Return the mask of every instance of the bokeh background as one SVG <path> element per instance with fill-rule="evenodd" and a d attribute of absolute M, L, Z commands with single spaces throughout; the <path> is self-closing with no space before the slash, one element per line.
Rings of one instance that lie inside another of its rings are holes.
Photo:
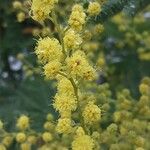
<path fill-rule="evenodd" d="M 52 99 L 55 93 L 55 82 L 45 80 L 35 56 L 34 51 L 36 40 L 41 36 L 46 36 L 50 34 L 53 29 L 51 22 L 47 22 L 47 26 L 45 27 L 34 21 L 32 19 L 29 14 L 30 10 L 30 1 L 24 0 L 19 0 L 21 5 L 15 5 L 16 1 L 10 0 L 0 0 L 0 118 L 5 121 L 5 125 L 8 130 L 12 130 L 15 125 L 16 118 L 21 114 L 28 114 L 32 120 L 34 128 L 40 129 L 47 113 L 51 112 L 55 113 L 51 105 Z M 102 32 L 97 36 L 98 40 L 98 45 L 93 43 L 90 48 L 95 57 L 93 57 L 93 61 L 97 59 L 96 56 L 99 56 L 99 64 L 102 68 L 99 74 L 99 79 L 98 83 L 101 84 L 108 82 L 113 93 L 114 100 L 115 98 L 115 92 L 125 88 L 130 89 L 133 97 L 135 98 L 139 97 L 138 86 L 142 78 L 150 75 L 150 11 L 149 0 L 110 0 L 103 6 L 103 10 L 99 16 L 91 20 L 91 24 L 98 23 L 103 24 Z M 60 10 L 58 13 L 60 21 L 63 22 L 63 17 L 70 12 L 70 8 L 74 1 L 64 0 L 59 3 Z M 83 2 L 86 8 L 88 0 L 78 0 L 79 2 Z"/>

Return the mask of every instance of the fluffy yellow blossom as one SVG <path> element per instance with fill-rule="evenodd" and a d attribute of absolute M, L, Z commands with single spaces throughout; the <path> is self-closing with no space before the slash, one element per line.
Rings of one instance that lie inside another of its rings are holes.
<path fill-rule="evenodd" d="M 21 150 L 31 150 L 31 144 L 26 142 L 27 143 L 22 143 L 20 146 Z"/>
<path fill-rule="evenodd" d="M 68 22 L 69 24 L 73 29 L 78 31 L 82 30 L 82 28 L 85 23 L 86 14 L 84 12 L 82 6 L 81 6 L 77 4 L 72 8 L 72 13 L 71 14 Z"/>
<path fill-rule="evenodd" d="M 17 133 L 16 137 L 16 141 L 19 143 L 21 143 L 25 141 L 26 140 L 26 136 L 25 133 L 21 132 L 20 132 L 18 133 Z"/>
<path fill-rule="evenodd" d="M 23 130 L 27 129 L 28 127 L 29 129 L 29 117 L 25 116 L 27 115 L 22 115 L 22 117 L 21 115 L 19 119 L 18 117 L 17 124 L 16 125 L 18 129 Z"/>
<path fill-rule="evenodd" d="M 104 30 L 104 26 L 101 24 L 97 24 L 94 28 L 94 34 L 99 34 L 103 32 Z"/>
<path fill-rule="evenodd" d="M 118 128 L 119 127 L 115 124 L 114 123 L 110 124 L 107 128 L 108 133 L 112 134 L 111 135 L 117 132 Z"/>
<path fill-rule="evenodd" d="M 14 1 L 13 4 L 13 8 L 16 9 L 21 9 L 22 7 L 22 3 L 19 1 Z"/>
<path fill-rule="evenodd" d="M 84 109 L 83 114 L 82 114 L 84 118 L 85 123 L 90 124 L 96 123 L 97 122 L 101 120 L 101 109 L 96 105 L 92 102 L 89 102 Z"/>
<path fill-rule="evenodd" d="M 121 116 L 122 118 L 121 112 L 117 111 L 115 112 L 113 118 L 114 116 L 114 121 L 117 122 L 121 121 Z"/>
<path fill-rule="evenodd" d="M 41 39 L 43 38 L 39 39 L 39 40 L 37 44 L 36 51 L 35 51 L 37 56 L 38 56 L 39 61 L 45 64 L 46 63 L 51 61 L 56 60 L 60 61 L 62 57 L 62 48 L 58 40 L 54 38 L 52 39 L 48 37 L 44 37 L 46 38 Z"/>
<path fill-rule="evenodd" d="M 150 90 L 150 88 L 147 84 L 143 84 L 143 82 L 139 87 L 140 92 L 143 94 L 148 94 Z"/>
<path fill-rule="evenodd" d="M 54 126 L 53 123 L 52 123 L 49 121 L 48 121 L 44 123 L 44 129 L 50 131 L 48 130 L 52 130 Z"/>
<path fill-rule="evenodd" d="M 9 136 L 8 136 L 4 137 L 4 139 L 2 141 L 3 144 L 7 147 L 9 147 L 11 144 L 13 140 L 13 137 Z"/>
<path fill-rule="evenodd" d="M 17 18 L 18 22 L 23 22 L 25 20 L 25 16 L 26 17 L 24 12 L 20 12 L 17 14 Z"/>
<path fill-rule="evenodd" d="M 57 89 L 59 94 L 64 94 L 64 92 L 67 96 L 68 95 L 72 96 L 70 95 L 74 96 L 74 89 L 71 83 L 67 78 L 63 77 L 59 79 L 58 78 L 58 82 Z"/>
<path fill-rule="evenodd" d="M 52 61 L 48 63 L 44 66 L 44 73 L 47 79 L 54 79 L 60 70 L 61 68 L 61 63 L 59 61 L 55 60 L 56 61 Z"/>
<path fill-rule="evenodd" d="M 67 134 L 71 132 L 72 128 L 71 123 L 71 119 L 67 118 L 61 118 L 57 120 L 59 121 L 58 122 L 56 127 L 56 131 L 59 133 L 63 133 Z"/>
<path fill-rule="evenodd" d="M 44 132 L 42 135 L 42 138 L 45 143 L 46 141 L 46 143 L 51 141 L 52 139 L 52 134 L 48 132 Z"/>
<path fill-rule="evenodd" d="M 76 51 L 72 56 L 67 59 L 67 65 L 71 75 L 75 77 L 77 76 L 88 80 L 92 80 L 95 79 L 96 72 L 94 68 L 91 66 L 90 65 L 87 60 L 86 57 L 85 53 L 81 51 Z"/>
<path fill-rule="evenodd" d="M 6 150 L 6 147 L 2 144 L 0 144 L 0 150 Z"/>
<path fill-rule="evenodd" d="M 89 15 L 94 16 L 98 15 L 100 13 L 101 9 L 101 7 L 99 3 L 97 2 L 91 2 L 88 7 L 88 10 L 87 11 Z"/>
<path fill-rule="evenodd" d="M 0 119 L 0 130 L 3 129 L 3 123 Z"/>
<path fill-rule="evenodd" d="M 31 144 L 35 144 L 37 140 L 36 136 L 32 135 L 30 135 L 29 137 L 28 135 L 27 142 L 29 142 Z"/>
<path fill-rule="evenodd" d="M 145 150 L 145 149 L 141 147 L 138 147 L 134 150 Z"/>
<path fill-rule="evenodd" d="M 83 73 L 83 78 L 87 80 L 91 80 L 89 81 L 96 79 L 96 71 L 92 66 L 88 65 L 85 67 L 85 69 Z"/>
<path fill-rule="evenodd" d="M 41 0 L 43 1 L 39 0 L 34 0 L 32 1 L 31 10 L 31 14 L 33 19 L 37 21 L 42 21 L 49 17 L 49 15 L 54 8 L 54 6 L 57 2 L 58 4 L 58 0 Z"/>
<path fill-rule="evenodd" d="M 139 136 L 135 138 L 135 145 L 139 147 L 143 147 L 145 143 L 145 139 L 143 137 Z"/>
<path fill-rule="evenodd" d="M 68 111 L 70 111 L 68 112 L 76 110 L 77 105 L 76 98 L 72 96 L 70 96 L 63 94 L 65 95 L 57 95 L 55 96 L 55 100 L 54 105 L 55 109 L 61 113 Z"/>
<path fill-rule="evenodd" d="M 82 42 L 82 39 L 79 34 L 74 31 L 74 30 L 71 29 L 69 30 L 65 33 L 64 40 L 65 47 L 69 50 L 73 49 L 77 49 Z"/>
<path fill-rule="evenodd" d="M 54 118 L 52 114 L 50 113 L 48 113 L 46 117 L 47 121 L 52 121 Z"/>
<path fill-rule="evenodd" d="M 76 131 L 76 135 L 77 137 L 85 135 L 85 133 L 82 127 L 78 127 Z"/>
<path fill-rule="evenodd" d="M 77 137 L 76 137 L 72 143 L 72 150 L 93 150 L 94 148 L 94 141 L 90 136 L 86 135 L 82 135 Z"/>

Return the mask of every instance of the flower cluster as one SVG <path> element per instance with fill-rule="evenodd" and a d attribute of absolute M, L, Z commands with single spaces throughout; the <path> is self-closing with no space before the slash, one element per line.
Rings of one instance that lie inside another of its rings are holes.
<path fill-rule="evenodd" d="M 55 118 L 49 113 L 43 125 L 41 132 L 32 130 L 30 124 L 31 121 L 29 117 L 25 115 L 21 115 L 16 122 L 16 132 L 12 133 L 9 133 L 5 131 L 2 121 L 0 121 L 0 133 L 2 133 L 2 138 L 0 135 L 0 149 L 5 150 L 15 143 L 22 150 L 30 150 L 33 148 L 40 150 L 65 150 L 69 149 L 76 150 L 96 150 L 103 149 L 118 150 L 122 149 L 127 150 L 133 149 L 138 150 L 150 149 L 149 141 L 150 137 L 150 125 L 149 121 L 150 111 L 150 78 L 148 77 L 144 78 L 139 86 L 140 96 L 139 100 L 135 100 L 128 89 L 124 89 L 114 94 L 111 92 L 107 83 L 99 84 L 97 79 L 99 71 L 106 69 L 105 63 L 106 63 L 103 53 L 99 53 L 95 60 L 96 51 L 101 47 L 100 43 L 97 43 L 95 39 L 104 31 L 104 26 L 100 24 L 89 26 L 88 18 L 96 16 L 100 13 L 102 3 L 94 2 L 90 2 L 87 7 L 80 4 L 75 4 L 72 8 L 69 18 L 63 25 L 58 22 L 57 13 L 55 9 L 58 2 L 57 0 L 32 0 L 31 13 L 32 18 L 43 25 L 49 20 L 54 27 L 53 31 L 46 27 L 37 41 L 35 49 L 35 53 L 42 66 L 44 76 L 49 80 L 55 80 L 57 84 L 56 88 L 57 92 L 53 98 L 53 106 L 59 115 Z M 132 44 L 132 35 L 126 34 L 128 44 Z M 17 3 L 14 3 L 14 8 L 19 8 L 21 4 Z M 120 22 L 122 18 L 121 18 L 114 20 Z M 35 34 L 40 34 L 36 32 L 35 30 Z"/>

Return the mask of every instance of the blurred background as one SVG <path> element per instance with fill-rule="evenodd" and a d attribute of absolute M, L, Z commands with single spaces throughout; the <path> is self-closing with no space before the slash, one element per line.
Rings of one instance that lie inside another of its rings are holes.
<path fill-rule="evenodd" d="M 40 24 L 32 20 L 33 19 L 29 16 L 30 8 L 30 1 L 26 0 L 20 0 L 16 1 L 10 0 L 0 0 L 0 118 L 5 121 L 5 125 L 10 131 L 15 125 L 16 118 L 21 114 L 27 114 L 37 124 L 33 124 L 35 128 L 39 129 L 42 124 L 45 117 L 48 112 L 55 112 L 50 104 L 55 93 L 55 83 L 52 81 L 47 81 L 45 80 L 35 56 L 34 51 L 36 40 L 40 37 L 48 36 L 54 28 L 51 22 L 47 22 L 46 26 L 44 27 Z M 142 78 L 150 75 L 150 11 L 149 0 L 108 0 L 103 7 L 101 14 L 97 17 L 90 20 L 90 25 L 97 23 L 100 25 L 90 30 L 96 32 L 98 28 L 101 32 L 94 38 L 97 38 L 97 42 L 90 43 L 85 47 L 90 49 L 89 57 L 101 68 L 99 72 L 99 79 L 98 83 L 101 84 L 108 82 L 113 93 L 113 97 L 115 98 L 115 92 L 124 88 L 130 89 L 134 98 L 139 97 L 138 86 Z M 58 12 L 59 19 L 63 24 L 66 14 L 70 13 L 73 2 L 74 1 L 64 0 L 59 3 Z M 88 1 L 86 0 L 77 0 L 83 3 L 86 8 Z"/>

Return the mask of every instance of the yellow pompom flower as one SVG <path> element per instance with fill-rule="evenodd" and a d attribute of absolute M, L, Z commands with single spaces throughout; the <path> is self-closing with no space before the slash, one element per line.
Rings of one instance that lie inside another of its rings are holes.
<path fill-rule="evenodd" d="M 143 82 L 139 87 L 139 89 L 141 93 L 142 94 L 146 94 L 150 93 L 149 90 L 150 92 L 150 88 L 147 84 L 143 84 Z"/>
<path fill-rule="evenodd" d="M 58 3 L 58 0 L 41 0 L 43 1 L 39 0 L 33 0 L 32 3 L 31 8 L 32 18 L 37 21 L 42 21 L 49 17 L 49 15 L 54 8 L 55 4 Z"/>
<path fill-rule="evenodd" d="M 21 9 L 22 7 L 22 5 L 20 1 L 14 1 L 13 4 L 13 8 L 16 9 Z"/>
<path fill-rule="evenodd" d="M 39 40 L 37 44 L 36 50 L 35 52 L 38 57 L 39 61 L 43 63 L 44 64 L 51 61 L 56 60 L 60 61 L 62 57 L 62 48 L 58 40 L 54 38 L 52 39 L 48 37 L 44 37 L 46 38 L 41 39 L 43 38 L 39 39 Z"/>
<path fill-rule="evenodd" d="M 31 150 L 31 144 L 26 142 L 27 143 L 22 143 L 20 146 L 21 150 Z"/>
<path fill-rule="evenodd" d="M 67 118 L 61 118 L 59 119 L 58 120 L 58 124 L 57 122 L 56 130 L 58 133 L 62 133 L 67 134 L 71 132 L 72 128 L 71 123 L 71 119 Z"/>
<path fill-rule="evenodd" d="M 25 133 L 21 132 L 17 133 L 16 137 L 16 141 L 19 143 L 25 142 L 26 138 L 26 137 Z"/>
<path fill-rule="evenodd" d="M 83 114 L 82 113 L 85 123 L 90 124 L 96 123 L 97 122 L 101 120 L 101 109 L 96 105 L 92 102 L 89 102 L 84 109 Z"/>
<path fill-rule="evenodd" d="M 13 137 L 9 136 L 7 136 L 3 138 L 2 143 L 7 147 L 9 147 L 11 144 L 13 140 Z"/>
<path fill-rule="evenodd" d="M 90 16 L 95 16 L 99 14 L 101 10 L 101 6 L 100 5 L 98 2 L 91 2 L 88 7 L 88 10 L 87 11 Z"/>
<path fill-rule="evenodd" d="M 81 5 L 76 4 L 72 9 L 72 13 L 71 14 L 68 22 L 71 27 L 75 30 L 79 31 L 83 29 L 82 28 L 85 23 L 86 14 L 84 13 L 83 8 Z"/>
<path fill-rule="evenodd" d="M 52 134 L 48 132 L 44 132 L 42 135 L 42 138 L 45 143 L 46 141 L 46 143 L 51 141 L 52 139 Z"/>
<path fill-rule="evenodd" d="M 27 115 L 22 115 L 22 117 L 21 115 L 19 119 L 18 117 L 17 124 L 16 125 L 18 129 L 23 130 L 27 129 L 28 127 L 29 129 L 29 117 L 25 116 Z"/>
<path fill-rule="evenodd" d="M 104 26 L 101 24 L 97 24 L 94 28 L 94 34 L 99 34 L 103 32 L 104 30 Z"/>
<path fill-rule="evenodd" d="M 84 52 L 77 50 L 79 51 L 77 51 L 70 57 L 66 60 L 67 62 L 68 69 L 71 75 L 74 77 L 78 76 L 79 77 L 83 78 L 87 80 L 91 80 L 95 79 L 96 72 L 94 68 L 91 66 L 89 64 L 86 58 L 86 56 Z"/>
<path fill-rule="evenodd" d="M 76 135 L 77 137 L 85 135 L 85 133 L 82 127 L 78 127 L 76 131 Z"/>
<path fill-rule="evenodd" d="M 52 61 L 48 63 L 44 66 L 44 73 L 47 79 L 52 79 L 56 78 L 56 76 L 60 70 L 61 68 L 61 63 L 59 61 L 55 60 L 56 61 Z"/>
<path fill-rule="evenodd" d="M 6 147 L 2 144 L 0 144 L 0 150 L 6 150 Z"/>
<path fill-rule="evenodd" d="M 48 121 L 44 123 L 44 129 L 49 131 L 52 130 L 53 130 L 54 126 L 54 124 L 52 122 Z"/>
<path fill-rule="evenodd" d="M 0 130 L 3 129 L 3 123 L 0 119 Z"/>
<path fill-rule="evenodd" d="M 20 12 L 17 14 L 17 18 L 18 22 L 23 22 L 25 20 L 25 16 L 26 17 L 24 12 Z"/>
<path fill-rule="evenodd" d="M 84 67 L 85 69 L 83 73 L 83 77 L 85 80 L 89 80 L 90 81 L 96 79 L 97 76 L 95 75 L 97 75 L 96 72 L 96 71 L 92 66 L 88 65 Z"/>
<path fill-rule="evenodd" d="M 79 34 L 74 31 L 74 30 L 71 29 L 67 31 L 64 37 L 64 41 L 65 47 L 68 49 L 66 50 L 77 49 L 82 42 L 82 39 Z"/>
<path fill-rule="evenodd" d="M 31 144 L 35 144 L 37 140 L 37 137 L 33 135 L 29 135 L 31 136 L 28 136 L 27 141 Z"/>
<path fill-rule="evenodd" d="M 52 121 L 54 118 L 54 116 L 50 113 L 48 113 L 46 117 L 47 121 Z"/>
<path fill-rule="evenodd" d="M 60 93 L 60 95 L 65 93 L 65 95 L 75 96 L 74 95 L 74 89 L 71 83 L 67 78 L 63 77 L 59 79 L 58 80 L 57 88 L 59 95 Z"/>
<path fill-rule="evenodd" d="M 65 95 L 58 95 L 58 93 L 55 97 L 55 100 L 54 105 L 55 109 L 61 113 L 68 111 L 66 112 L 70 111 L 68 112 L 72 111 L 75 111 L 77 106 L 76 98 L 72 96 L 70 96 L 63 94 Z"/>
<path fill-rule="evenodd" d="M 84 135 L 76 137 L 72 143 L 72 150 L 93 150 L 94 148 L 94 141 L 90 136 L 86 135 Z"/>
<path fill-rule="evenodd" d="M 138 147 L 134 150 L 145 150 L 145 149 L 141 147 Z"/>

